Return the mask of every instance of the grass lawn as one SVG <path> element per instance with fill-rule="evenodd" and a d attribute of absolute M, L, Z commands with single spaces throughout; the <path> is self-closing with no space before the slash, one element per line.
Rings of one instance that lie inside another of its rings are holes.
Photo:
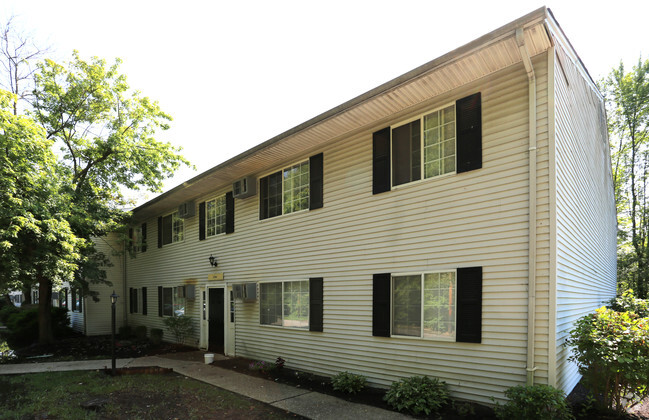
<path fill-rule="evenodd" d="M 44 418 L 69 419 L 91 418 L 106 419 L 209 419 L 219 418 L 242 419 L 275 419 L 296 418 L 297 416 L 271 406 L 174 373 L 164 374 L 111 376 L 99 371 L 77 371 L 73 372 L 54 372 L 4 376 L 0 376 L 0 419 Z M 102 407 L 97 411 L 82 408 L 81 404 L 97 398 L 106 400 Z"/>

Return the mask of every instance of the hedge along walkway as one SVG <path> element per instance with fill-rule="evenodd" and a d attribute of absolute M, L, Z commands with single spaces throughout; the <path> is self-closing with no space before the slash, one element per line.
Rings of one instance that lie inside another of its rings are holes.
<path fill-rule="evenodd" d="M 311 419 L 336 420 L 357 420 L 363 418 L 371 418 L 375 420 L 404 419 L 410 417 L 397 413 L 370 406 L 349 402 L 338 398 L 250 376 L 203 363 L 203 352 L 197 352 L 180 353 L 158 356 L 151 356 L 134 359 L 117 359 L 117 367 L 134 367 L 155 366 L 172 369 L 177 373 L 234 392 Z M 0 374 L 16 374 L 68 370 L 96 370 L 111 366 L 111 359 L 70 362 L 42 363 L 0 365 Z"/>

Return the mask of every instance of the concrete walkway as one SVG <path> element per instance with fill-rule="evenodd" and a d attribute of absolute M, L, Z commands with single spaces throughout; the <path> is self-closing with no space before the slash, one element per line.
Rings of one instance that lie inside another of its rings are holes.
<path fill-rule="evenodd" d="M 117 359 L 117 367 L 132 367 L 155 366 L 172 369 L 177 373 L 254 399 L 311 419 L 334 420 L 356 420 L 370 418 L 374 420 L 391 419 L 404 419 L 408 417 L 395 412 L 385 410 L 375 407 L 350 402 L 334 397 L 255 377 L 210 365 L 203 364 L 203 352 L 194 352 L 144 357 L 133 359 Z M 58 371 L 83 370 L 93 370 L 111 368 L 111 359 L 101 360 L 0 365 L 0 375 Z"/>

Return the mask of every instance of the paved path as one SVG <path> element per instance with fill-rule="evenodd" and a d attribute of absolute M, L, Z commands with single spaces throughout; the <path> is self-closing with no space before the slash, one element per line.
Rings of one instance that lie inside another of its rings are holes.
<path fill-rule="evenodd" d="M 168 355 L 142 357 L 134 359 L 117 359 L 117 367 L 132 367 L 155 366 L 171 368 L 176 372 L 186 376 L 267 403 L 271 405 L 311 419 L 324 420 L 357 420 L 370 418 L 373 420 L 404 419 L 409 417 L 397 413 L 362 404 L 353 403 L 331 396 L 239 373 L 212 365 L 206 365 L 203 361 L 203 351 Z M 19 374 L 54 371 L 85 370 L 103 369 L 111 366 L 111 359 L 104 360 L 0 365 L 0 374 Z"/>

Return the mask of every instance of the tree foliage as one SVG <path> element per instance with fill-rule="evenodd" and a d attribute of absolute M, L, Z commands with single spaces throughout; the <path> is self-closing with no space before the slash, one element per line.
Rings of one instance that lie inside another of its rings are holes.
<path fill-rule="evenodd" d="M 6 212 L 0 215 L 0 288 L 29 288 L 39 283 L 40 342 L 51 342 L 50 315 L 52 286 L 65 279 L 88 294 L 87 283 L 105 281 L 106 256 L 96 252 L 92 239 L 113 231 L 125 231 L 124 225 L 128 219 L 126 191 L 142 188 L 154 192 L 161 190 L 164 179 L 170 177 L 180 166 L 190 164 L 179 154 L 180 148 L 155 139 L 160 131 L 168 128 L 171 117 L 162 111 L 158 103 L 130 88 L 125 75 L 120 73 L 120 59 L 109 66 L 105 60 L 95 57 L 85 61 L 75 50 L 70 61 L 60 64 L 48 58 L 34 66 L 30 60 L 42 53 L 28 38 L 17 34 L 9 21 L 0 32 L 0 57 L 4 56 L 1 81 L 15 94 L 0 93 L 0 166 L 0 199 Z M 18 100 L 30 97 L 28 117 L 19 115 Z"/>
<path fill-rule="evenodd" d="M 649 291 L 649 60 L 640 60 L 628 73 L 622 63 L 616 68 L 599 85 L 605 97 L 607 106 L 609 133 L 611 141 L 612 169 L 618 217 L 619 234 L 618 261 L 618 276 L 621 289 L 633 288 L 641 298 L 646 298 Z"/>

